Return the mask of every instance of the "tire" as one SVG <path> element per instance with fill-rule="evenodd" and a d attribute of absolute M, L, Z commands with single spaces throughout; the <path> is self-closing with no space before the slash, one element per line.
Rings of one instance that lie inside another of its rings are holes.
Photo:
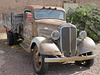
<path fill-rule="evenodd" d="M 88 67 L 91 67 L 94 63 L 94 59 L 90 59 L 90 60 L 79 61 L 75 61 L 75 64 L 78 65 L 82 66 L 90 68 Z"/>
<path fill-rule="evenodd" d="M 13 33 L 11 31 L 7 31 L 7 41 L 8 45 L 13 45 Z"/>
<path fill-rule="evenodd" d="M 48 63 L 45 63 L 44 60 L 45 56 L 44 55 L 40 55 L 38 52 L 38 47 L 36 45 L 33 51 L 31 51 L 32 55 L 32 59 L 33 67 L 34 71 L 38 74 L 45 74 L 47 72 L 48 68 Z M 39 58 L 41 61 L 42 62 L 39 62 Z"/>
<path fill-rule="evenodd" d="M 81 66 L 81 64 L 82 66 L 81 61 L 75 61 L 75 64 Z"/>
<path fill-rule="evenodd" d="M 83 64 L 82 65 L 89 68 L 90 67 L 94 64 L 94 59 L 89 59 L 91 60 L 85 60 Z"/>
<path fill-rule="evenodd" d="M 23 37 L 23 23 L 21 23 L 23 22 L 19 23 L 19 34 L 22 39 Z"/>
<path fill-rule="evenodd" d="M 18 37 L 17 33 L 14 33 L 13 36 L 13 42 L 14 40 L 13 44 L 15 45 L 18 44 L 18 40 L 17 42 Z"/>
<path fill-rule="evenodd" d="M 90 60 L 79 61 L 75 61 L 75 64 L 78 65 L 79 65 L 90 68 L 94 63 L 94 59 L 88 59 Z M 93 54 L 92 52 L 91 54 Z"/>

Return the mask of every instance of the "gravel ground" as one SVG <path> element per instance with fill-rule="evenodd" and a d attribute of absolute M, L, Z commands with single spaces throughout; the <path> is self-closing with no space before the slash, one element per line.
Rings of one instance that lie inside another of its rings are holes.
<path fill-rule="evenodd" d="M 36 75 L 34 71 L 33 70 L 32 64 L 31 61 L 31 57 L 30 53 L 25 52 L 21 47 L 17 45 L 18 46 L 7 46 L 6 38 L 4 39 L 0 38 L 1 39 L 0 42 L 0 75 Z M 96 50 L 94 50 L 94 53 L 98 56 L 96 56 L 94 65 L 90 68 L 86 68 L 81 66 L 78 66 L 73 63 L 61 64 L 60 63 L 50 64 L 49 67 L 48 71 L 46 75 L 100 75 L 100 43 L 97 43 L 96 46 Z"/>

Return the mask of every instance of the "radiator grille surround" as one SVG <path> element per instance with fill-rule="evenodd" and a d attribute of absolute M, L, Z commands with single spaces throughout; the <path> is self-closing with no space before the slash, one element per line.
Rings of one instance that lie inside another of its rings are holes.
<path fill-rule="evenodd" d="M 76 40 L 77 36 L 76 28 L 75 27 L 71 27 L 63 26 L 62 28 L 61 26 L 60 33 L 60 40 L 61 50 L 64 54 L 64 56 L 68 57 L 75 56 L 76 50 L 76 44 L 77 46 L 76 42 L 77 44 Z"/>

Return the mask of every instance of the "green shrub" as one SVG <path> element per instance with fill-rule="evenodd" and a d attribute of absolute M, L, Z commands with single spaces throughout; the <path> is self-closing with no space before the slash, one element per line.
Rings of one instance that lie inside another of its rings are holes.
<path fill-rule="evenodd" d="M 67 22 L 71 22 L 75 25 L 76 25 L 78 33 L 83 30 L 84 30 L 86 25 L 87 25 L 87 33 L 89 37 L 90 37 L 95 41 L 99 41 L 100 39 L 100 8 L 94 4 L 87 4 L 89 5 L 80 6 L 75 9 L 69 10 L 66 15 L 67 16 L 66 19 Z"/>

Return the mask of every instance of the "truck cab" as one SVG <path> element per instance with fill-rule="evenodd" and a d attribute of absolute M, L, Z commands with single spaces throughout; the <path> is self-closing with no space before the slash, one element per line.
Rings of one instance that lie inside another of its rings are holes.
<path fill-rule="evenodd" d="M 77 27 L 74 25 L 70 23 L 66 23 L 66 13 L 64 9 L 59 7 L 46 6 L 34 5 L 30 5 L 26 6 L 22 15 L 16 14 L 11 15 L 10 18 L 9 22 L 8 24 L 8 22 L 5 20 L 9 17 L 5 15 L 3 15 L 3 24 L 7 30 L 8 40 L 8 44 L 10 45 L 14 43 L 12 42 L 16 42 L 20 39 L 22 39 L 22 41 L 20 44 L 26 51 L 31 53 L 32 57 L 32 61 L 34 70 L 37 74 L 42 74 L 46 73 L 48 67 L 48 63 L 53 63 L 57 62 L 64 63 L 68 61 L 75 61 L 76 64 L 83 65 L 86 67 L 91 67 L 93 64 L 95 56 L 93 53 L 93 51 L 95 48 L 95 44 L 93 40 L 91 38 L 87 37 L 87 34 L 85 30 L 81 31 L 78 35 L 77 32 Z M 11 25 L 9 29 L 9 24 L 10 22 L 10 24 Z M 13 18 L 14 17 L 16 18 Z"/>
<path fill-rule="evenodd" d="M 46 6 L 48 7 L 35 5 L 29 5 L 31 6 L 27 6 L 24 11 L 24 17 L 23 15 L 24 22 L 23 20 L 24 26 L 24 39 L 29 39 L 31 41 L 33 37 L 39 36 L 43 36 L 47 38 L 50 38 L 50 35 L 53 30 L 56 30 L 58 25 L 66 23 L 65 19 L 66 20 L 65 14 L 66 16 L 65 11 L 65 10 L 61 8 L 53 7 Z M 46 31 L 46 35 L 45 33 Z"/>

